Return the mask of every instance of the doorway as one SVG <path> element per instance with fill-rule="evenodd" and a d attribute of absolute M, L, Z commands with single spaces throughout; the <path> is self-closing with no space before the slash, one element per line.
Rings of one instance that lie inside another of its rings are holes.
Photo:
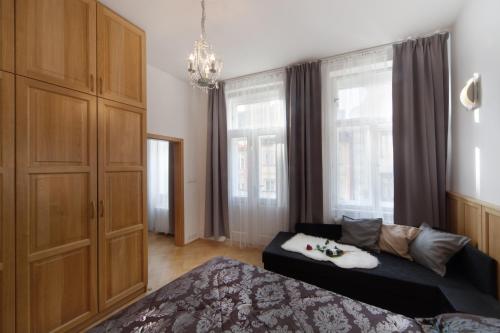
<path fill-rule="evenodd" d="M 184 194 L 183 159 L 183 139 L 153 134 L 148 134 L 147 146 L 148 166 L 147 182 L 148 186 L 147 204 L 148 218 L 148 252 L 149 290 L 153 291 L 168 283 L 172 272 L 176 268 L 165 266 L 165 257 L 170 255 L 174 252 L 175 246 L 184 246 Z"/>
<path fill-rule="evenodd" d="M 184 246 L 184 176 L 183 172 L 184 166 L 184 146 L 183 139 L 173 137 L 154 134 L 148 134 L 148 187 L 150 182 L 159 181 L 163 183 L 159 186 L 156 186 L 155 194 L 168 192 L 152 203 L 160 208 L 168 206 L 169 229 L 173 235 L 176 246 Z M 150 164 L 152 155 L 150 153 L 150 142 L 155 143 L 151 147 L 161 147 L 159 152 L 162 156 L 160 161 L 158 155 L 154 157 L 155 161 L 155 169 L 160 169 L 151 175 L 152 168 Z M 148 213 L 149 213 L 150 199 L 148 195 Z M 149 187 L 148 194 L 150 194 Z"/>

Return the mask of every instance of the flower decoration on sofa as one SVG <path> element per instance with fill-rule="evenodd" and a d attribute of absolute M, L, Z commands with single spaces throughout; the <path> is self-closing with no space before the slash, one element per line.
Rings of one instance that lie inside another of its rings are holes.
<path fill-rule="evenodd" d="M 344 254 L 344 251 L 340 249 L 336 246 L 335 245 L 333 249 L 329 248 L 328 249 L 329 240 L 326 240 L 324 244 L 325 245 L 322 245 L 316 244 L 315 250 L 316 250 L 325 254 L 326 256 L 331 257 L 338 257 Z M 311 251 L 313 250 L 313 247 L 309 244 L 308 245 L 307 243 L 306 250 Z"/>

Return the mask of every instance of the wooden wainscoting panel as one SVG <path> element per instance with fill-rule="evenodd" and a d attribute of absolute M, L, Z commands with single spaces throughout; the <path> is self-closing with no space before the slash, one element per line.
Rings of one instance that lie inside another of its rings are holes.
<path fill-rule="evenodd" d="M 16 0 L 16 73 L 25 76 L 92 94 L 96 94 L 96 0 Z"/>
<path fill-rule="evenodd" d="M 14 157 L 15 143 L 14 130 L 15 80 L 13 74 L 0 71 L 0 332 L 15 332 L 15 256 L 14 247 L 15 227 L 14 204 L 15 200 L 14 169 Z"/>
<path fill-rule="evenodd" d="M 463 206 L 463 215 L 464 235 L 468 236 L 471 240 L 471 245 L 477 248 L 483 247 L 482 221 L 481 210 L 481 205 L 467 201 L 464 201 Z"/>
<path fill-rule="evenodd" d="M 449 221 L 453 232 L 467 236 L 471 238 L 472 245 L 476 245 L 479 249 L 493 258 L 500 264 L 500 207 L 477 199 L 472 198 L 456 193 L 449 192 L 447 200 Z M 498 296 L 500 299 L 500 266 L 497 267 L 499 280 L 498 287 L 499 292 Z"/>
<path fill-rule="evenodd" d="M 67 331 L 89 319 L 97 313 L 97 217 L 96 211 L 97 191 L 97 122 L 96 97 L 64 88 L 18 76 L 16 94 L 16 151 L 17 157 L 16 204 L 17 307 L 17 326 L 19 332 L 52 332 Z"/>
<path fill-rule="evenodd" d="M 485 245 L 484 251 L 490 256 L 496 259 L 497 263 L 500 263 L 500 210 L 495 209 L 487 207 L 483 207 L 483 214 L 484 235 L 486 240 Z M 500 300 L 500 267 L 497 267 L 498 289 L 498 297 Z"/>
<path fill-rule="evenodd" d="M 106 310 L 131 297 L 141 290 L 145 292 L 147 284 L 147 235 L 146 200 L 146 110 L 99 98 L 98 110 L 99 124 L 99 221 L 99 270 L 100 274 L 99 285 L 99 301 L 100 311 Z"/>
<path fill-rule="evenodd" d="M 448 193 L 448 198 L 447 202 L 448 208 L 448 217 L 449 221 L 450 231 L 454 233 L 463 235 L 465 231 L 464 228 L 464 210 L 463 208 L 464 204 L 463 199 L 457 196 Z"/>
<path fill-rule="evenodd" d="M 97 16 L 98 55 L 99 96 L 119 102 L 143 108 L 146 108 L 146 64 L 145 47 L 146 43 L 144 31 L 129 22 L 102 4 L 98 4 Z"/>
<path fill-rule="evenodd" d="M 455 193 L 448 193 L 447 197 L 448 217 L 451 232 L 467 236 L 471 239 L 471 245 L 479 249 L 483 249 L 485 240 L 483 230 L 482 213 L 482 206 L 481 202 Z"/>
<path fill-rule="evenodd" d="M 0 0 L 0 70 L 6 71 L 14 73 L 14 54 L 15 44 L 14 40 L 15 30 L 14 0 Z"/>

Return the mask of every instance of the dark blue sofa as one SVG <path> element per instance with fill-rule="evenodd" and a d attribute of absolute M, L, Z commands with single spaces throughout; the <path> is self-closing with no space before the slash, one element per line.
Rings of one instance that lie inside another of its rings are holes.
<path fill-rule="evenodd" d="M 281 231 L 266 248 L 263 253 L 263 261 L 265 269 L 310 283 L 366 303 L 374 305 L 412 317 L 429 317 L 448 312 L 460 312 L 500 318 L 500 304 L 497 300 L 497 264 L 495 260 L 471 246 L 466 246 L 450 260 L 447 266 L 447 273 L 444 278 L 417 263 L 386 253 L 374 253 L 381 263 L 376 269 L 346 269 L 340 268 L 329 262 L 321 262 L 310 259 L 300 254 L 281 250 L 281 245 L 295 234 Z M 311 235 L 337 240 L 341 237 L 341 225 L 297 224 L 296 231 Z"/>

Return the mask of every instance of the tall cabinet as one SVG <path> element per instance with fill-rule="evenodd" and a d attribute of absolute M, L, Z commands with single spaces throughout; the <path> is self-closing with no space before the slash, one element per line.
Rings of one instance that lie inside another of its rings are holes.
<path fill-rule="evenodd" d="M 15 175 L 15 150 L 14 146 L 15 142 L 14 120 L 15 116 L 15 83 L 14 68 L 14 0 L 0 0 L 0 332 L 13 332 L 15 328 L 15 215 L 14 207 L 15 187 L 14 181 Z"/>
<path fill-rule="evenodd" d="M 9 73 L 0 71 L 0 185 L 0 332 L 13 332 L 15 313 L 14 309 L 15 283 L 15 249 L 14 234 L 15 230 L 14 209 L 14 100 L 14 75 Z"/>
<path fill-rule="evenodd" d="M 123 300 L 147 287 L 147 264 L 146 175 L 146 88 L 145 33 L 140 29 L 106 7 L 98 3 L 97 9 L 98 99 L 98 154 L 99 184 L 98 188 L 99 208 L 99 309 L 111 309 Z"/>
<path fill-rule="evenodd" d="M 145 292 L 147 285 L 146 171 L 145 36 L 143 31 L 94 0 L 16 0 L 15 104 L 16 202 L 16 298 L 16 332 L 62 332 L 80 330 Z M 13 106 L 11 116 L 2 113 L 2 132 L 7 140 L 3 118 L 13 126 Z M 2 239 L 8 239 L 7 233 L 14 233 L 11 223 L 1 229 Z M 13 96 L 14 78 L 11 74 L 9 87 L 1 92 Z M 2 282 L 13 283 L 2 271 L 11 263 L 1 263 Z M 13 192 L 3 191 L 2 197 L 14 196 Z M 2 167 L 2 180 L 8 170 Z"/>

